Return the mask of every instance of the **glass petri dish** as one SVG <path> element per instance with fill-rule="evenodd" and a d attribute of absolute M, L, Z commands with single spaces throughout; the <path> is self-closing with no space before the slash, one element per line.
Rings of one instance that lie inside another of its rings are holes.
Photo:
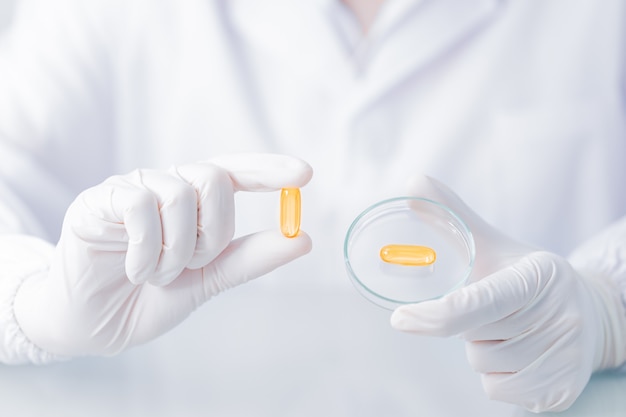
<path fill-rule="evenodd" d="M 449 208 L 435 201 L 416 197 L 397 197 L 374 204 L 359 215 L 350 226 L 344 241 L 344 260 L 349 277 L 356 288 L 365 298 L 382 307 L 392 310 L 403 304 L 417 303 L 438 298 L 462 286 L 467 282 L 473 267 L 475 255 L 474 241 L 471 232 L 465 223 Z M 427 246 L 436 252 L 436 261 L 430 265 L 418 266 L 408 266 L 384 262 L 379 255 L 382 247 L 392 244 Z"/>

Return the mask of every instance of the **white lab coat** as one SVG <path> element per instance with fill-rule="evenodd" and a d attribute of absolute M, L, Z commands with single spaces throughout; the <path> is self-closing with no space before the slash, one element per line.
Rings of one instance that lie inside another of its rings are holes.
<path fill-rule="evenodd" d="M 378 312 L 376 326 L 357 322 L 341 325 L 335 321 L 342 305 L 355 297 L 341 264 L 343 235 L 356 214 L 374 201 L 404 193 L 403 184 L 413 174 L 423 172 L 444 181 L 490 223 L 519 239 L 564 254 L 626 213 L 626 3 L 621 0 L 546 0 L 539 2 L 516 0 L 388 0 L 367 39 L 362 39 L 350 14 L 334 0 L 289 1 L 285 0 L 89 1 L 61 0 L 24 2 L 12 31 L 3 40 L 0 51 L 0 223 L 5 231 L 37 234 L 56 241 L 65 208 L 77 193 L 111 175 L 138 168 L 164 168 L 235 151 L 266 151 L 293 154 L 311 163 L 316 174 L 303 193 L 303 228 L 313 237 L 313 253 L 213 303 L 241 303 L 265 293 L 294 300 L 306 293 L 335 300 L 327 305 L 309 303 L 285 316 L 276 313 L 263 325 L 269 340 L 255 362 L 244 355 L 225 362 L 235 367 L 247 358 L 262 370 L 287 368 L 287 359 L 273 350 L 287 339 L 294 350 L 314 355 L 311 339 L 327 357 L 301 357 L 314 371 L 298 362 L 298 372 L 332 381 L 299 390 L 293 387 L 298 404 L 311 404 L 318 395 L 341 392 L 339 386 L 365 384 L 358 393 L 381 392 L 379 379 L 408 388 L 415 383 L 415 369 L 378 370 L 368 383 L 366 367 L 391 354 L 384 346 L 416 342 L 397 338 L 387 327 L 387 312 Z M 277 195 L 238 195 L 238 233 L 276 225 Z M 295 343 L 284 331 L 297 325 L 313 326 L 317 337 Z M 344 415 L 343 395 L 336 394 L 327 411 Z M 276 381 L 252 386 L 270 392 L 288 387 Z M 402 401 L 388 393 L 377 400 L 382 408 Z M 379 407 L 363 406 L 362 414 L 381 415 Z M 362 367 L 350 361 L 358 343 Z M 233 370 L 224 365 L 214 380 Z M 396 416 L 410 411 L 409 405 L 399 407 Z M 191 335 L 204 330 L 183 325 Z M 337 337 L 353 347 L 337 346 Z M 363 311 L 377 308 L 363 302 Z"/>

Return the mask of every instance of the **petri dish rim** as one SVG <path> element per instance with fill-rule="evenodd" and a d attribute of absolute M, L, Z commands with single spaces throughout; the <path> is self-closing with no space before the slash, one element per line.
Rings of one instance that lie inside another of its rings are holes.
<path fill-rule="evenodd" d="M 472 272 L 475 260 L 475 244 L 473 236 L 470 229 L 464 220 L 458 216 L 455 212 L 445 205 L 441 203 L 427 198 L 411 196 L 399 196 L 380 201 L 371 205 L 361 212 L 353 221 L 349 227 L 344 240 L 343 251 L 344 263 L 350 277 L 358 290 L 364 297 L 378 306 L 392 310 L 401 305 L 421 302 L 439 298 L 459 288 L 466 283 Z M 349 251 L 349 245 L 353 234 L 356 228 L 366 216 L 370 215 L 374 211 L 384 206 L 411 201 L 418 201 L 430 204 L 444 211 L 462 227 L 461 234 L 463 237 L 467 247 L 469 259 L 465 275 L 458 280 L 457 284 L 450 288 L 444 293 L 436 297 L 412 301 L 403 301 L 388 297 L 372 290 L 359 279 L 350 262 Z"/>

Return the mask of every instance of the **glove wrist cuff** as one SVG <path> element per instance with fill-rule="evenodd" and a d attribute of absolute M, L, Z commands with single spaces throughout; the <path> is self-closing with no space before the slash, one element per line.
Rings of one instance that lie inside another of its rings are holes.
<path fill-rule="evenodd" d="M 594 363 L 594 371 L 616 368 L 622 366 L 626 361 L 626 309 L 623 303 L 623 295 L 618 289 L 618 283 L 608 277 L 598 276 L 600 277 L 583 277 L 594 299 L 595 309 L 600 319 L 597 330 L 600 334 L 598 338 L 597 357 Z"/>
<path fill-rule="evenodd" d="M 7 235 L 0 236 L 0 362 L 11 365 L 24 364 L 42 364 L 69 359 L 61 356 L 54 355 L 41 349 L 29 340 L 19 324 L 15 312 L 15 300 L 20 289 L 27 280 L 46 274 L 54 247 L 49 243 L 34 237 L 23 235 Z"/>
<path fill-rule="evenodd" d="M 14 303 L 17 293 L 24 282 L 31 276 L 41 273 L 47 273 L 44 271 L 38 271 L 27 276 L 9 277 L 0 277 L 0 361 L 6 364 L 14 365 L 21 364 L 44 364 L 70 359 L 65 357 L 52 354 L 45 351 L 38 347 L 28 339 L 22 330 L 15 316 L 14 307 Z"/>
<path fill-rule="evenodd" d="M 602 315 L 603 323 L 599 331 L 603 331 L 605 340 L 604 353 L 604 358 L 599 365 L 599 369 L 614 368 L 623 365 L 626 359 L 626 220 L 626 215 L 575 249 L 568 258 L 573 267 L 582 275 L 587 277 L 586 281 L 598 289 L 600 304 L 595 306 Z"/>

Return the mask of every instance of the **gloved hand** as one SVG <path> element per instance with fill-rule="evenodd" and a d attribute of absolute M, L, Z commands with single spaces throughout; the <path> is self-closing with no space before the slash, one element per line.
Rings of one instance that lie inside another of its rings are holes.
<path fill-rule="evenodd" d="M 504 236 L 472 212 L 454 193 L 438 182 L 428 177 L 418 177 L 410 184 L 410 194 L 438 201 L 448 206 L 466 221 L 475 238 L 476 262 L 468 285 L 437 300 L 398 307 L 391 316 L 391 324 L 395 329 L 420 335 L 441 336 L 457 335 L 466 341 L 467 358 L 473 369 L 481 374 L 484 389 L 490 398 L 520 405 L 531 411 L 559 411 L 568 408 L 584 389 L 593 371 L 618 366 L 626 360 L 626 315 L 615 284 L 601 276 L 583 276 L 573 268 L 567 260 L 555 254 L 537 250 Z"/>
<path fill-rule="evenodd" d="M 278 229 L 263 231 L 232 240 L 234 231 L 234 192 L 239 191 L 268 191 L 288 187 L 303 187 L 313 174 L 310 166 L 301 160 L 285 156 L 266 154 L 236 154 L 206 162 L 175 167 L 167 171 L 137 170 L 127 175 L 113 177 L 79 195 L 67 211 L 60 239 L 48 272 L 28 279 L 19 287 L 14 306 L 16 319 L 26 337 L 42 350 L 59 355 L 111 355 L 155 338 L 177 325 L 195 309 L 216 294 L 264 274 L 308 252 L 311 247 L 310 237 L 302 232 L 295 238 L 284 238 Z"/>

